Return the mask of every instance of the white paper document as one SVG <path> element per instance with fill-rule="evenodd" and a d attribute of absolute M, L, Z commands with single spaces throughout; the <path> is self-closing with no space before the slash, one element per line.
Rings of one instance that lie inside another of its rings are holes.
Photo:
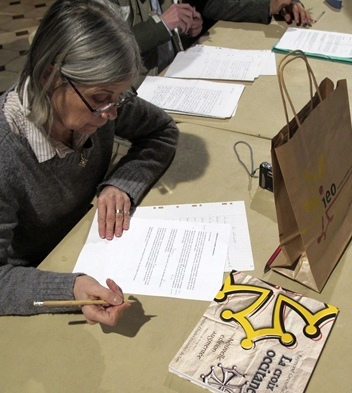
<path fill-rule="evenodd" d="M 231 226 L 227 224 L 216 224 L 183 222 L 168 220 L 147 220 L 132 216 L 130 229 L 124 232 L 121 238 L 115 238 L 110 241 L 101 239 L 98 234 L 97 215 L 96 214 L 86 242 L 79 257 L 73 272 L 83 272 L 95 278 L 104 286 L 107 278 L 113 278 L 126 294 L 160 296 L 200 300 L 212 300 L 222 280 L 229 242 Z"/>
<path fill-rule="evenodd" d="M 234 114 L 245 86 L 241 84 L 234 84 L 214 82 L 198 80 L 187 80 L 171 78 L 147 76 L 137 92 L 140 97 L 169 112 L 219 118 L 229 118 Z"/>
<path fill-rule="evenodd" d="M 352 60 L 352 34 L 348 34 L 325 31 L 321 31 L 308 29 L 288 28 L 284 35 L 274 47 L 276 49 L 284 51 L 288 51 L 298 49 L 302 50 L 308 54 L 319 55 L 334 59 L 348 59 Z"/>
<path fill-rule="evenodd" d="M 272 75 L 276 75 L 276 69 L 275 54 L 268 50 L 243 50 L 211 46 L 197 45 L 184 52 L 179 52 L 165 74 L 166 77 L 183 78 L 231 80 L 246 81 L 253 81 L 261 75 L 267 74 Z"/>
<path fill-rule="evenodd" d="M 243 201 L 231 201 L 229 202 L 223 202 L 196 204 L 190 204 L 170 205 L 145 207 L 141 206 L 137 208 L 134 217 L 153 219 L 168 219 L 192 222 L 215 223 L 226 223 L 231 225 L 231 233 L 227 259 L 225 267 L 225 271 L 230 271 L 234 269 L 238 271 L 249 271 L 254 269 L 254 264 L 250 238 L 247 220 L 245 205 Z"/>

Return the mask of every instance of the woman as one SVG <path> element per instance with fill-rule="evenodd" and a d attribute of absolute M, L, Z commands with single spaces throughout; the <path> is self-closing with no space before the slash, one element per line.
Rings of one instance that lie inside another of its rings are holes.
<path fill-rule="evenodd" d="M 35 300 L 103 299 L 110 303 L 110 307 L 84 306 L 82 310 L 88 322 L 114 325 L 128 305 L 123 302 L 123 293 L 116 283 L 108 278 L 106 289 L 91 277 L 81 274 L 41 272 L 36 267 L 55 246 L 86 213 L 94 196 L 98 195 L 99 234 L 102 238 L 111 239 L 129 228 L 130 208 L 136 205 L 168 166 L 175 152 L 178 132 L 173 120 L 161 110 L 136 97 L 131 85 L 142 69 L 138 47 L 133 36 L 120 17 L 113 4 L 102 0 L 58 0 L 52 6 L 44 18 L 35 36 L 17 86 L 0 97 L 0 315 L 27 315 L 43 312 L 65 312 L 63 308 L 37 308 L 32 305 Z M 132 142 L 129 153 L 107 174 L 110 162 L 115 134 Z"/>

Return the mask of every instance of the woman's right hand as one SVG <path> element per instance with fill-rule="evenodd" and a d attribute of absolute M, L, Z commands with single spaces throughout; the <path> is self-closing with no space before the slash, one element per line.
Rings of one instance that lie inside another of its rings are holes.
<path fill-rule="evenodd" d="M 82 311 L 88 322 L 90 324 L 100 323 L 111 326 L 115 326 L 125 310 L 130 307 L 130 304 L 124 302 L 124 296 L 121 288 L 111 279 L 106 279 L 107 288 L 99 284 L 98 281 L 91 277 L 86 275 L 83 275 L 76 278 L 73 290 L 75 299 L 78 300 L 92 300 L 101 299 L 106 301 L 109 304 L 105 306 L 97 305 L 88 305 L 82 306 Z"/>

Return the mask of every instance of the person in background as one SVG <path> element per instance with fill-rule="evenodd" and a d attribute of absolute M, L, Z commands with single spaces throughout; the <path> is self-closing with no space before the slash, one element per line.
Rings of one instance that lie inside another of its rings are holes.
<path fill-rule="evenodd" d="M 122 289 L 108 277 L 105 286 L 83 273 L 60 273 L 38 270 L 38 266 L 46 256 L 89 210 L 93 199 L 97 195 L 99 234 L 101 238 L 111 240 L 130 228 L 130 208 L 136 206 L 169 165 L 175 153 L 179 131 L 170 117 L 162 110 L 138 98 L 132 84 L 143 68 L 138 46 L 132 33 L 121 17 L 119 7 L 107 0 L 57 0 L 46 13 L 35 35 L 17 85 L 5 92 L 0 99 L 0 315 L 26 315 L 67 311 L 67 307 L 34 307 L 33 302 L 44 300 L 74 300 L 101 299 L 107 301 L 108 306 L 85 305 L 81 309 L 89 323 L 116 324 L 128 304 L 124 303 Z M 129 152 L 110 170 L 110 164 L 115 136 L 127 139 L 132 143 Z"/>
<path fill-rule="evenodd" d="M 142 83 L 146 75 L 157 75 L 165 69 L 174 59 L 178 51 L 188 48 L 215 23 L 220 20 L 239 22 L 248 22 L 269 24 L 273 17 L 277 19 L 283 19 L 288 23 L 295 21 L 297 25 L 306 26 L 312 24 L 312 17 L 300 1 L 296 0 L 184 0 L 180 1 L 170 0 L 111 0 L 120 6 L 122 16 L 129 26 L 134 34 L 140 49 L 145 67 L 144 71 L 136 83 L 136 88 Z M 35 32 L 30 35 L 29 41 L 31 42 Z"/>
<path fill-rule="evenodd" d="M 150 75 L 157 75 L 165 69 L 173 60 L 180 49 L 177 32 L 180 33 L 182 49 L 186 49 L 190 46 L 216 22 L 220 20 L 240 22 L 248 22 L 269 24 L 274 16 L 277 19 L 283 19 L 288 23 L 294 22 L 298 25 L 308 26 L 312 24 L 312 17 L 300 1 L 296 0 L 184 0 L 176 3 L 172 0 L 113 0 L 120 5 L 123 16 L 131 28 L 139 45 L 146 69 Z M 143 81 L 145 74 L 140 77 L 138 85 Z"/>
<path fill-rule="evenodd" d="M 180 36 L 183 49 L 186 49 L 192 43 L 194 38 L 198 37 L 202 30 L 203 24 L 202 16 L 196 11 L 195 7 L 185 3 L 179 3 L 175 4 L 173 0 L 113 0 L 120 5 L 123 17 L 131 28 L 134 34 L 141 51 L 145 66 L 151 75 L 157 75 L 167 67 L 174 59 L 178 51 L 182 49 L 179 44 L 178 39 Z"/>
<path fill-rule="evenodd" d="M 201 14 L 209 26 L 220 20 L 226 21 L 259 23 L 264 24 L 269 24 L 273 17 L 282 19 L 289 23 L 295 22 L 297 25 L 308 26 L 313 23 L 312 17 L 301 2 L 297 0 L 190 0 Z"/>

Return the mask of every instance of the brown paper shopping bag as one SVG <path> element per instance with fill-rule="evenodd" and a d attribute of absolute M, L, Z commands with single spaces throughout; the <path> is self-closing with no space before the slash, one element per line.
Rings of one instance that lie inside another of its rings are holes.
<path fill-rule="evenodd" d="M 339 80 L 335 88 L 332 81 L 326 78 L 318 85 L 312 70 L 303 52 L 295 51 L 285 56 L 278 67 L 279 84 L 284 106 L 287 123 L 273 139 L 271 152 L 273 168 L 274 196 L 278 223 L 280 244 L 284 257 L 277 260 L 271 265 L 272 269 L 293 279 L 316 291 L 320 292 L 349 242 L 352 232 L 352 131 L 346 80 Z M 310 101 L 297 113 L 293 105 L 284 81 L 284 67 L 293 60 L 298 61 L 303 60 L 306 65 L 310 90 Z M 294 115 L 290 122 L 288 117 L 287 102 Z"/>

